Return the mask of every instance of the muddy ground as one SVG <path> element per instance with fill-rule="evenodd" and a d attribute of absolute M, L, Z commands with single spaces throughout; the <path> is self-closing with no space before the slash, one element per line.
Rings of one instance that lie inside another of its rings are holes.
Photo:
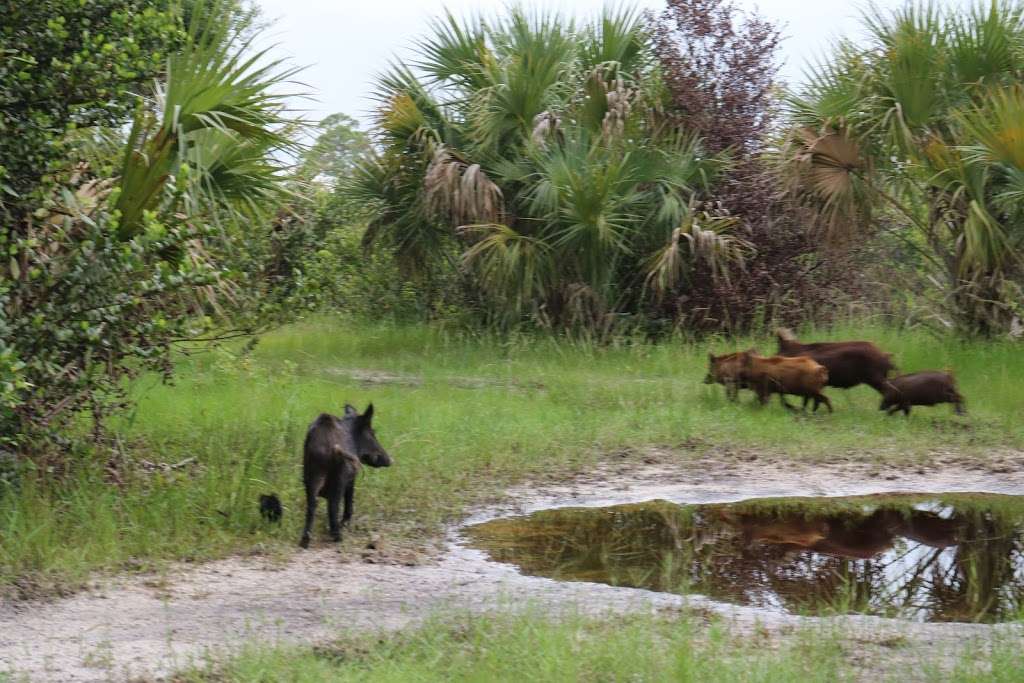
<path fill-rule="evenodd" d="M 0 670 L 34 681 L 154 680 L 168 675 L 176 669 L 224 654 L 246 642 L 309 644 L 330 639 L 346 629 L 397 629 L 413 625 L 434 611 L 512 609 L 530 603 L 556 613 L 567 609 L 599 614 L 629 610 L 696 610 L 705 617 L 716 615 L 741 633 L 755 632 L 777 643 L 803 625 L 836 625 L 848 637 L 843 648 L 865 681 L 885 672 L 908 681 L 921 676 L 917 663 L 951 664 L 965 648 L 1001 637 L 1024 637 L 1024 625 L 914 623 L 873 617 L 805 618 L 718 603 L 698 596 L 682 596 L 589 583 L 566 583 L 520 575 L 512 567 L 489 562 L 482 552 L 466 547 L 458 525 L 448 530 L 431 560 L 409 566 L 387 552 L 386 538 L 368 551 L 322 544 L 280 560 L 264 557 L 232 558 L 199 566 L 177 565 L 160 574 L 102 579 L 78 595 L 50 602 L 6 603 L 0 610 Z M 660 498 L 681 503 L 728 502 L 762 496 L 831 496 L 891 492 L 980 492 L 1024 494 L 1024 452 L 986 454 L 984 466 L 939 453 L 928 463 L 899 467 L 853 463 L 810 464 L 748 452 L 716 454 L 682 463 L 669 452 L 650 449 L 621 457 L 612 456 L 598 469 L 567 481 L 519 487 L 500 504 L 473 512 L 462 524 L 558 506 L 600 506 Z"/>

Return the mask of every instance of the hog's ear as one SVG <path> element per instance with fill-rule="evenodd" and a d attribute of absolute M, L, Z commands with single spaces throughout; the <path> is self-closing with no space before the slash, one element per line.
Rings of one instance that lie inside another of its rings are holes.
<path fill-rule="evenodd" d="M 370 403 L 364 412 L 361 417 L 364 423 L 368 426 L 370 425 L 373 417 L 374 411 L 374 407 L 372 403 Z"/>
<path fill-rule="evenodd" d="M 709 350 L 708 354 L 709 362 L 714 362 L 715 358 L 715 355 L 711 352 Z"/>
<path fill-rule="evenodd" d="M 344 414 L 346 417 L 351 416 L 355 416 L 359 414 L 356 408 L 350 404 L 346 403 L 344 407 Z"/>

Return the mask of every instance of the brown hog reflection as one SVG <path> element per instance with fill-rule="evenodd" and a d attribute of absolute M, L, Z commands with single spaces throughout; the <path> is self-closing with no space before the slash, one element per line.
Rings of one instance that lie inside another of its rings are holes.
<path fill-rule="evenodd" d="M 965 525 L 964 521 L 956 516 L 948 519 L 941 517 L 935 513 L 915 510 L 899 529 L 899 535 L 914 541 L 936 548 L 943 548 L 955 546 L 959 543 L 961 534 Z"/>
<path fill-rule="evenodd" d="M 957 519 L 944 519 L 933 513 L 914 510 L 907 514 L 892 509 L 880 509 L 858 520 L 852 520 L 847 516 L 836 515 L 812 517 L 799 513 L 789 515 L 777 514 L 739 513 L 723 510 L 718 513 L 724 521 L 740 530 L 745 546 L 760 543 L 778 546 L 787 553 L 799 550 L 807 550 L 838 557 L 856 559 L 871 559 L 892 548 L 896 538 L 900 536 L 932 547 L 943 548 L 955 545 L 961 524 Z"/>

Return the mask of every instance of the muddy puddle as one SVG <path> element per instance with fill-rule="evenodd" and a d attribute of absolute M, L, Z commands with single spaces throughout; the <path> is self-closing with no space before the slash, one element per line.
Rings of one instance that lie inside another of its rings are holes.
<path fill-rule="evenodd" d="M 492 560 L 516 566 L 523 574 L 569 581 L 587 581 L 666 592 L 699 594 L 720 601 L 800 615 L 866 614 L 936 622 L 1000 622 L 1024 619 L 1024 496 L 957 494 L 892 494 L 836 498 L 763 498 L 728 504 L 681 505 L 662 500 L 597 508 L 560 508 L 492 520 L 464 529 L 472 545 L 484 551 Z"/>

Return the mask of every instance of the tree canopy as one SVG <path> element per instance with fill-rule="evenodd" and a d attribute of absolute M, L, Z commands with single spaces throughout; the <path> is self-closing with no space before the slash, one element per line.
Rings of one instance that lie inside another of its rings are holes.
<path fill-rule="evenodd" d="M 685 281 L 697 261 L 709 264 L 712 277 L 723 277 L 743 260 L 747 244 L 727 233 L 732 219 L 707 212 L 702 202 L 726 160 L 706 153 L 699 138 L 673 126 L 662 117 L 664 90 L 644 18 L 634 11 L 607 11 L 595 22 L 577 25 L 556 15 L 513 9 L 502 19 L 461 21 L 450 15 L 431 24 L 431 33 L 416 44 L 416 61 L 397 64 L 378 80 L 376 128 L 381 152 L 360 167 L 353 190 L 374 211 L 367 235 L 368 242 L 392 248 L 410 274 L 455 255 L 493 319 L 509 322 L 527 317 L 543 322 L 599 329 Z"/>
<path fill-rule="evenodd" d="M 922 256 L 924 265 L 941 285 L 947 322 L 969 333 L 990 334 L 1008 329 L 1011 319 L 1022 316 L 1020 280 L 1024 225 L 1024 140 L 1020 129 L 1024 116 L 1024 6 L 1020 2 L 983 2 L 966 9 L 912 3 L 892 12 L 870 11 L 863 18 L 867 42 L 840 41 L 806 86 L 788 99 L 787 108 L 792 127 L 780 159 L 792 193 L 815 210 L 820 228 L 833 238 L 868 238 L 868 228 L 887 230 Z M 895 215 L 896 226 L 885 220 Z"/>

